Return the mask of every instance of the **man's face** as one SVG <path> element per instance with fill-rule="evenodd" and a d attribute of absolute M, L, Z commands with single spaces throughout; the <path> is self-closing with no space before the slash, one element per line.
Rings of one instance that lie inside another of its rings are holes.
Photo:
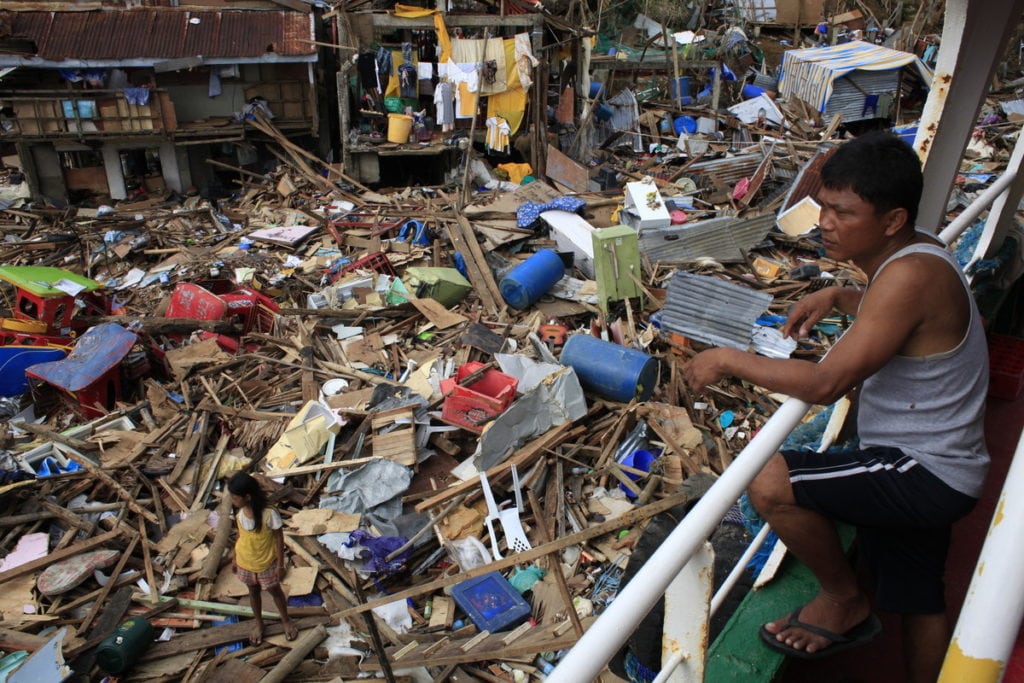
<path fill-rule="evenodd" d="M 817 200 L 821 207 L 819 223 L 823 245 L 829 257 L 836 260 L 854 260 L 877 249 L 880 240 L 885 239 L 886 215 L 880 216 L 876 213 L 875 207 L 850 189 L 837 190 L 823 187 L 818 193 Z"/>

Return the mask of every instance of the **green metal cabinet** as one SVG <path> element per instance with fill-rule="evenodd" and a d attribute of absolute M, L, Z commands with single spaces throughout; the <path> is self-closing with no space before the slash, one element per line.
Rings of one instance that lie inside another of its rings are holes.
<path fill-rule="evenodd" d="M 640 256 L 637 232 L 628 226 L 620 225 L 607 228 L 598 229 L 593 232 L 593 251 L 594 277 L 596 281 L 600 308 L 607 313 L 609 302 L 638 297 L 642 296 L 642 290 L 638 282 L 641 278 Z"/>

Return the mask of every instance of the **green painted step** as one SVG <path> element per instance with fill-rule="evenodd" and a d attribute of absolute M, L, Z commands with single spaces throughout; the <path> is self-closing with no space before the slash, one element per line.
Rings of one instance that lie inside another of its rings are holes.
<path fill-rule="evenodd" d="M 814 597 L 818 589 L 817 580 L 804 564 L 787 554 L 773 580 L 759 589 L 749 591 L 709 649 L 704 678 L 704 683 L 753 683 L 757 681 L 772 681 L 782 668 L 785 658 L 782 654 L 770 649 L 761 642 L 759 632 L 761 625 L 791 611 Z M 852 527 L 840 525 L 840 537 L 844 548 L 849 552 L 856 532 Z"/>

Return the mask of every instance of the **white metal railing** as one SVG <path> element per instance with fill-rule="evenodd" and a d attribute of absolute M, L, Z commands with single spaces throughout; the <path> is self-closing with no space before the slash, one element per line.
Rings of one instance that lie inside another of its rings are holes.
<path fill-rule="evenodd" d="M 547 678 L 550 683 L 577 683 L 596 679 L 611 657 L 632 633 L 679 573 L 718 525 L 720 521 L 810 408 L 809 404 L 791 397 L 783 404 L 697 503 L 600 616 L 590 627 Z M 686 657 L 703 656 L 695 653 L 682 653 L 676 664 Z"/>

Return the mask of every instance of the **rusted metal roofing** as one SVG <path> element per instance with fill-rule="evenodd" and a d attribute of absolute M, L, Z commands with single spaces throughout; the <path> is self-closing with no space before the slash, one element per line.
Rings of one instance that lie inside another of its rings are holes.
<path fill-rule="evenodd" d="M 783 202 L 780 212 L 791 207 L 807 196 L 814 198 L 822 187 L 821 170 L 825 163 L 837 148 L 836 146 L 820 147 L 811 159 L 801 169 L 795 182 L 791 185 L 790 190 Z"/>
<path fill-rule="evenodd" d="M 35 57 L 56 62 L 62 60 L 173 59 L 190 57 L 221 58 L 255 58 L 270 54 L 286 57 L 315 55 L 315 46 L 306 41 L 313 40 L 310 14 L 287 11 L 182 11 L 165 8 L 139 8 L 127 10 L 104 10 L 81 12 L 5 12 L 11 34 L 1 37 L 32 41 L 36 45 Z"/>

